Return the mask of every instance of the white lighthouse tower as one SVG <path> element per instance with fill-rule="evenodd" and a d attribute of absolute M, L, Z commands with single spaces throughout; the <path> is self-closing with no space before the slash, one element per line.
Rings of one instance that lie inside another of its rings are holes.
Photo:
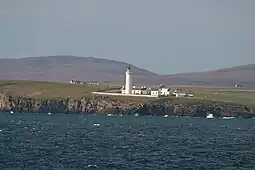
<path fill-rule="evenodd" d="M 131 75 L 132 71 L 131 73 L 131 69 L 130 65 L 127 69 L 126 73 L 125 74 L 126 78 L 125 85 L 125 94 L 131 94 L 132 92 L 132 79 Z"/>

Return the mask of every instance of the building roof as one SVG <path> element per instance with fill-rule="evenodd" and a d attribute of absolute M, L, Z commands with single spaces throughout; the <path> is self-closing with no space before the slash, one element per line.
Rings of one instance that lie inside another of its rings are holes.
<path fill-rule="evenodd" d="M 158 87 L 162 88 L 166 88 L 166 85 L 162 84 Z"/>
<path fill-rule="evenodd" d="M 143 87 L 136 87 L 131 89 L 135 90 L 147 90 L 147 88 Z"/>
<path fill-rule="evenodd" d="M 89 81 L 89 83 L 99 83 L 99 81 Z"/>
<path fill-rule="evenodd" d="M 133 88 L 131 89 L 133 90 L 147 90 L 147 88 L 137 87 Z M 125 86 L 120 89 L 125 90 Z"/>

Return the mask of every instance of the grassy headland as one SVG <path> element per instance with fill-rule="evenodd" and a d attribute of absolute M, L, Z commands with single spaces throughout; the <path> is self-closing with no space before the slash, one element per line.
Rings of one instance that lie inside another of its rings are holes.
<path fill-rule="evenodd" d="M 5 81 L 0 81 L 0 92 L 4 92 L 10 94 L 8 95 L 16 96 L 29 97 L 37 99 L 47 99 L 47 100 L 56 98 L 61 97 L 65 98 L 66 97 L 70 97 L 74 99 L 78 99 L 82 97 L 88 97 L 90 96 L 92 91 L 104 91 L 109 90 L 114 87 L 100 86 L 95 86 L 77 85 L 61 83 L 49 82 L 39 81 L 7 80 L 3 80 Z"/>
<path fill-rule="evenodd" d="M 27 98 L 32 98 L 40 100 L 49 100 L 59 98 L 65 98 L 69 97 L 73 99 L 79 99 L 83 97 L 91 98 L 93 97 L 91 93 L 92 92 L 96 91 L 105 92 L 120 92 L 120 85 L 112 84 L 105 84 L 98 86 L 94 85 L 90 86 L 86 85 L 80 85 L 64 83 L 63 83 L 40 81 L 15 80 L 0 80 L 0 93 L 3 92 L 15 97 L 20 96 Z M 118 100 L 129 100 L 143 102 L 147 102 L 152 99 L 149 99 L 145 97 L 127 97 L 115 96 L 111 96 L 111 98 Z"/>
<path fill-rule="evenodd" d="M 81 97 L 85 97 L 92 98 L 91 92 L 95 91 L 116 92 L 121 87 L 117 85 L 103 85 L 97 86 L 77 85 L 64 83 L 48 82 L 36 81 L 14 80 L 2 80 L 0 83 L 0 93 L 3 92 L 13 96 L 20 96 L 24 97 L 37 99 L 42 100 L 46 100 L 55 99 L 60 97 L 65 98 L 69 97 L 75 99 L 80 99 Z M 190 103 L 199 102 L 226 102 L 238 104 L 249 105 L 255 105 L 255 89 L 250 89 L 227 87 L 221 87 L 199 86 L 176 86 L 172 88 L 180 88 L 184 91 L 189 91 L 195 95 L 191 98 L 178 100 L 174 97 L 169 97 L 161 99 L 155 99 L 143 97 L 131 97 L 111 96 L 111 98 L 118 100 L 127 100 L 143 102 L 147 102 L 155 100 L 167 100 L 170 102 L 192 102 Z"/>
<path fill-rule="evenodd" d="M 198 116 L 205 117 L 207 112 L 213 113 L 217 117 L 229 116 L 250 118 L 255 116 L 255 91 L 252 89 L 244 89 L 221 87 L 195 87 L 175 87 L 194 94 L 194 97 L 186 97 L 182 98 L 170 97 L 156 98 L 117 96 L 104 96 L 92 95 L 92 91 L 111 92 L 115 92 L 120 91 L 120 86 L 107 84 L 99 86 L 78 85 L 61 83 L 30 81 L 0 81 L 0 111 L 7 112 L 12 110 L 16 112 L 53 113 L 97 113 L 106 114 L 110 113 L 119 114 L 128 114 L 138 113 L 141 115 L 155 115 L 162 116 L 166 114 L 181 115 Z"/>
<path fill-rule="evenodd" d="M 223 87 L 225 86 L 218 87 L 206 86 L 200 86 L 198 87 L 194 86 L 192 87 L 186 87 L 186 90 L 191 90 L 193 94 L 194 92 L 194 98 L 192 99 L 201 100 L 206 100 L 210 101 L 223 102 L 239 104 L 244 105 L 250 105 L 254 106 L 255 104 L 255 89 L 247 88 Z"/>

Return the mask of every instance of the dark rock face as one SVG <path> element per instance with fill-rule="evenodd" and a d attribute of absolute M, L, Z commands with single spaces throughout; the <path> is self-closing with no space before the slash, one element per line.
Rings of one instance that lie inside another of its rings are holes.
<path fill-rule="evenodd" d="M 183 104 L 179 104 L 163 101 L 155 103 L 141 104 L 143 103 L 137 103 L 130 101 L 122 101 L 114 100 L 109 97 L 95 97 L 93 100 L 89 98 L 82 98 L 78 100 L 73 99 L 69 98 L 61 98 L 53 100 L 37 100 L 30 98 L 16 97 L 0 94 L 0 111 L 6 111 L 25 112 L 48 113 L 48 112 L 55 113 L 92 113 L 109 114 L 107 113 L 116 114 L 132 114 L 139 113 L 142 117 L 143 115 L 162 116 L 166 114 L 172 115 L 185 116 L 205 117 L 208 112 L 213 113 L 215 117 L 221 117 L 225 116 L 238 117 L 250 118 L 255 116 L 255 109 L 246 106 L 226 103 L 222 104 L 210 103 L 193 103 L 191 104 L 187 102 Z"/>
<path fill-rule="evenodd" d="M 141 115 L 151 115 L 162 116 L 166 114 L 180 116 L 187 116 L 202 117 L 206 117 L 207 112 L 208 113 L 212 113 L 216 117 L 225 117 L 223 116 L 237 117 L 250 118 L 255 116 L 255 112 L 250 110 L 249 111 L 244 108 L 246 108 L 245 106 L 235 105 L 234 104 L 216 105 L 197 104 L 187 105 L 180 104 L 160 105 L 161 104 L 156 105 L 148 104 L 149 105 L 145 105 L 137 110 L 136 112 L 141 113 Z"/>

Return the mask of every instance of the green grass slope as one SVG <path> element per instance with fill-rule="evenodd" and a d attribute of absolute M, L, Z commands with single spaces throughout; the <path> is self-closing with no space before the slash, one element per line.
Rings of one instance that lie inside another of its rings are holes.
<path fill-rule="evenodd" d="M 39 99 L 53 99 L 59 97 L 71 97 L 75 99 L 82 98 L 80 97 L 86 96 L 90 96 L 92 91 L 105 91 L 109 90 L 115 87 L 103 86 L 92 86 L 90 87 L 86 85 L 79 85 L 60 83 L 51 82 L 37 81 L 33 81 L 13 80 L 4 80 L 0 81 L 0 91 L 2 92 L 6 92 L 11 95 L 16 96 L 21 96 L 34 98 Z"/>
<path fill-rule="evenodd" d="M 60 97 L 64 98 L 69 97 L 76 99 L 83 97 L 92 97 L 91 92 L 96 91 L 113 92 L 117 92 L 120 86 L 116 85 L 106 85 L 97 86 L 77 85 L 61 83 L 52 82 L 34 81 L 12 80 L 2 80 L 0 83 L 0 92 L 4 92 L 10 95 L 16 96 L 29 97 L 37 99 L 52 99 Z M 238 104 L 249 105 L 255 105 L 255 89 L 250 89 L 227 87 L 218 87 L 208 86 L 210 87 L 202 86 L 181 86 L 172 88 L 180 88 L 184 91 L 188 91 L 194 94 L 194 97 L 186 98 L 180 100 L 183 102 L 188 102 L 192 103 L 197 102 L 213 102 L 211 101 L 220 102 L 226 102 Z M 143 97 L 131 97 L 111 96 L 111 98 L 118 100 L 129 100 L 135 102 L 140 102 L 144 103 L 153 101 L 154 99 L 159 101 L 163 99 L 155 99 Z M 170 102 L 177 102 L 177 104 L 179 99 L 173 97 L 167 97 L 162 100 L 167 100 Z"/>

